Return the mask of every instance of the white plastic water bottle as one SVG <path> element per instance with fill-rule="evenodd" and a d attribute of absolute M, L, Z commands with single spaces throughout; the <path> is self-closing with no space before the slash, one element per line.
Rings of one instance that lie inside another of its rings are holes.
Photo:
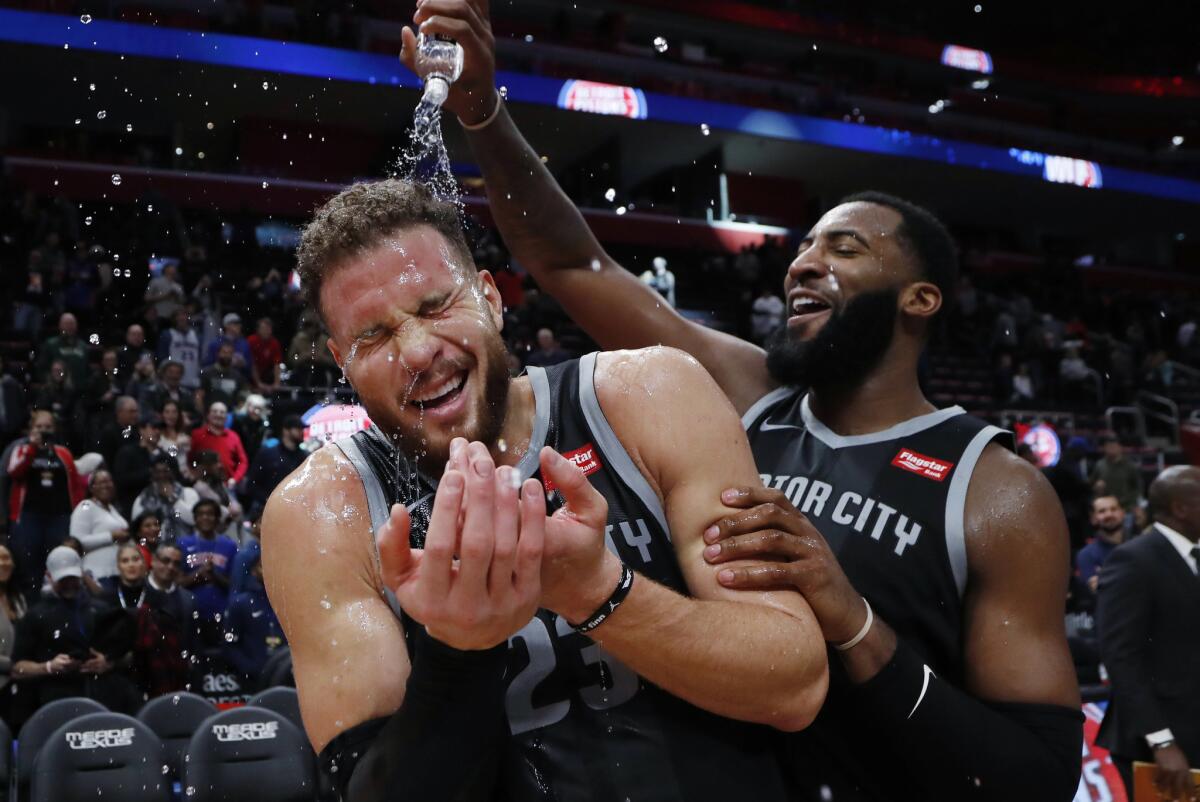
<path fill-rule="evenodd" d="M 437 107 L 443 104 L 448 94 L 450 86 L 461 74 L 463 66 L 464 56 L 462 47 L 455 40 L 440 36 L 428 36 L 419 33 L 415 61 L 416 72 L 424 83 L 423 101 Z"/>

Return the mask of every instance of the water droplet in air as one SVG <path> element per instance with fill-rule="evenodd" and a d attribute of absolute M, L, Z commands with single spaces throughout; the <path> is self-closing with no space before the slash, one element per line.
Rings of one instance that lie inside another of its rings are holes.
<path fill-rule="evenodd" d="M 131 270 L 127 268 L 124 271 L 123 275 L 126 279 L 131 277 Z"/>
<path fill-rule="evenodd" d="M 593 259 L 590 264 L 591 269 L 594 271 L 600 271 L 602 266 L 600 260 L 596 259 Z"/>
<path fill-rule="evenodd" d="M 96 115 L 98 120 L 104 120 L 108 113 L 104 110 L 99 110 Z"/>
<path fill-rule="evenodd" d="M 700 125 L 701 134 L 705 136 L 709 136 L 711 132 L 709 127 L 705 122 Z"/>
<path fill-rule="evenodd" d="M 119 268 L 115 268 L 114 267 L 113 272 L 114 277 L 119 277 L 120 273 L 120 269 Z"/>
<path fill-rule="evenodd" d="M 83 14 L 80 18 L 81 23 L 86 25 L 91 23 L 93 19 L 90 14 Z"/>
<path fill-rule="evenodd" d="M 127 439 L 131 436 L 132 432 L 132 426 L 128 426 L 123 429 L 122 434 L 123 438 Z"/>
<path fill-rule="evenodd" d="M 81 123 L 81 118 L 75 118 L 74 124 L 76 125 L 80 125 Z"/>
<path fill-rule="evenodd" d="M 654 38 L 653 43 L 654 48 L 657 52 L 662 53 L 667 51 L 669 46 L 668 42 L 663 36 L 658 36 Z"/>
<path fill-rule="evenodd" d="M 86 216 L 84 220 L 85 226 L 91 226 L 93 222 L 93 217 L 89 215 L 90 216 Z"/>
<path fill-rule="evenodd" d="M 130 133 L 133 131 L 133 125 L 130 123 L 126 125 L 126 131 Z"/>
<path fill-rule="evenodd" d="M 119 186 L 122 181 L 121 174 L 117 173 L 112 175 L 111 179 L 113 186 Z"/>
<path fill-rule="evenodd" d="M 267 90 L 269 87 L 269 82 L 265 81 L 262 84 L 262 86 L 263 90 Z"/>
<path fill-rule="evenodd" d="M 627 210 L 625 206 L 619 206 L 615 211 L 617 215 L 624 215 Z"/>
<path fill-rule="evenodd" d="M 98 334 L 94 333 L 89 336 L 89 343 L 94 346 L 100 344 L 100 338 Z"/>
<path fill-rule="evenodd" d="M 96 84 L 94 83 L 89 83 L 89 91 L 95 91 L 96 89 Z"/>
<path fill-rule="evenodd" d="M 508 93 L 507 86 L 501 86 L 498 91 L 501 98 L 506 100 Z"/>
<path fill-rule="evenodd" d="M 606 190 L 606 191 L 604 196 L 606 200 L 610 202 L 614 200 L 616 196 L 616 192 L 615 188 L 610 188 Z"/>
<path fill-rule="evenodd" d="M 269 187 L 269 182 L 263 180 L 262 184 L 262 188 L 265 189 Z"/>

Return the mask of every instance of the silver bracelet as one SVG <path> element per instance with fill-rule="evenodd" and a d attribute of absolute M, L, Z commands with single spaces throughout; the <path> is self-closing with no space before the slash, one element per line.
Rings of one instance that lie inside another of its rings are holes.
<path fill-rule="evenodd" d="M 481 122 L 476 124 L 468 124 L 459 119 L 460 124 L 462 128 L 468 131 L 479 131 L 489 126 L 497 117 L 500 111 L 502 104 L 502 97 L 498 91 L 495 92 L 496 103 L 495 107 L 491 114 Z"/>
<path fill-rule="evenodd" d="M 867 635 L 873 624 L 874 618 L 871 606 L 864 596 L 863 600 L 867 610 L 867 617 L 865 623 L 857 634 L 850 640 L 842 644 L 834 644 L 834 648 L 839 651 L 848 651 L 860 643 Z"/>

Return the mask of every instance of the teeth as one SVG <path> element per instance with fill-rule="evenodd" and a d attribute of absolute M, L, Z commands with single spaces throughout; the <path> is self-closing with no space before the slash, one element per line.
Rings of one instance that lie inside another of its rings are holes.
<path fill-rule="evenodd" d="M 820 311 L 829 307 L 825 303 L 809 298 L 796 298 L 792 303 L 791 308 L 792 314 L 803 314 Z"/>
<path fill-rule="evenodd" d="M 465 374 L 457 374 L 450 377 L 443 383 L 426 391 L 419 396 L 412 398 L 413 403 L 423 403 L 433 400 L 456 390 L 462 385 L 465 380 Z"/>

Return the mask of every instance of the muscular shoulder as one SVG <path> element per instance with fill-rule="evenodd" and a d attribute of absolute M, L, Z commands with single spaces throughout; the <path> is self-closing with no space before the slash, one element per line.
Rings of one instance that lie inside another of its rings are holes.
<path fill-rule="evenodd" d="M 642 418 L 660 418 L 686 411 L 694 424 L 700 416 L 716 411 L 723 413 L 732 408 L 713 379 L 697 359 L 679 349 L 663 346 L 655 346 L 643 349 L 603 352 L 597 356 L 594 383 L 598 399 L 607 414 L 630 414 Z"/>
<path fill-rule="evenodd" d="M 998 444 L 991 444 L 982 452 L 969 486 L 965 511 L 965 531 L 969 565 L 974 574 L 986 565 L 1008 562 L 1008 558 L 1028 564 L 1039 559 L 1058 559 L 1070 548 L 1061 504 L 1049 482 L 1037 468 Z"/>
<path fill-rule="evenodd" d="M 265 569 L 270 573 L 272 568 L 286 576 L 293 569 L 311 573 L 321 571 L 344 572 L 349 563 L 359 575 L 375 584 L 379 578 L 374 566 L 370 522 L 365 491 L 354 467 L 336 447 L 327 446 L 316 452 L 279 484 L 268 500 L 263 513 L 261 536 Z"/>

